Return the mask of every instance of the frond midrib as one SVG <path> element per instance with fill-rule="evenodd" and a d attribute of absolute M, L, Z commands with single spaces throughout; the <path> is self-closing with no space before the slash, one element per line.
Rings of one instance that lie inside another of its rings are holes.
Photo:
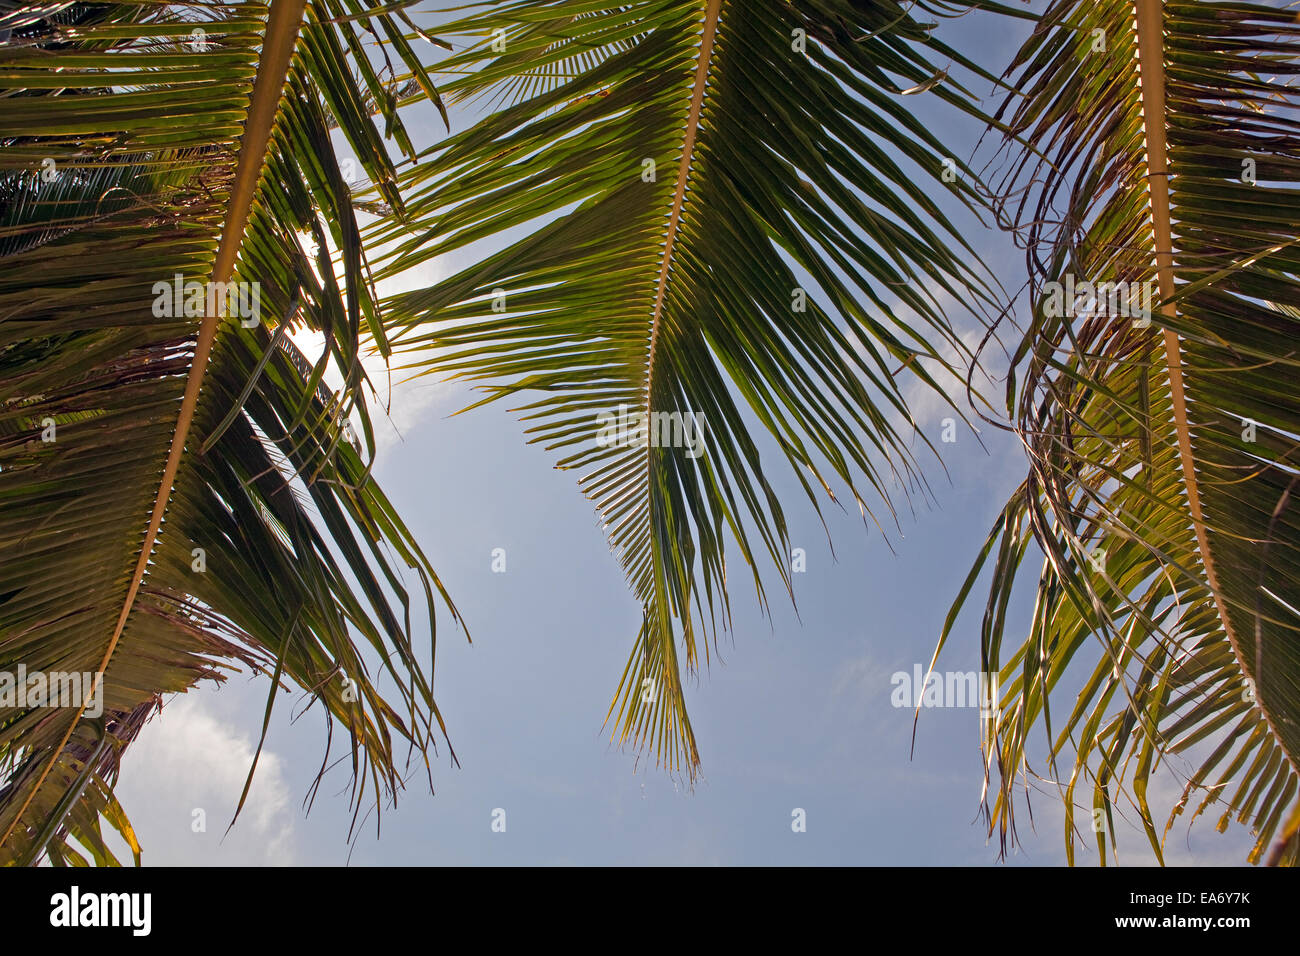
<path fill-rule="evenodd" d="M 255 80 L 220 240 L 213 262 L 212 283 L 226 283 L 231 278 L 265 162 L 268 146 L 303 18 L 307 0 L 272 0 Z M 169 450 L 150 519 L 115 628 L 96 671 L 95 685 L 72 717 L 67 729 L 0 840 L 5 845 L 62 755 L 95 694 L 124 631 L 149 564 L 184 451 L 221 315 L 205 311 Z"/>
<path fill-rule="evenodd" d="M 1172 318 L 1177 307 L 1170 301 L 1175 294 L 1167 139 L 1164 119 L 1166 115 L 1164 51 L 1164 0 L 1137 0 L 1136 26 L 1139 49 L 1140 92 L 1143 132 L 1147 155 L 1147 177 L 1160 297 L 1167 302 L 1161 311 Z M 1163 331 L 1168 379 L 1184 487 L 1208 588 L 1212 594 L 1223 630 L 1243 674 L 1250 674 L 1221 590 L 1201 505 L 1187 413 L 1179 334 L 1167 327 Z M 1255 702 L 1278 746 L 1294 770 L 1300 766 L 1278 730 L 1261 692 L 1256 688 Z"/>
<path fill-rule="evenodd" d="M 694 149 L 700 123 L 718 24 L 723 0 L 707 0 L 691 102 L 686 121 L 682 151 L 657 283 L 647 357 L 645 384 L 648 409 L 653 382 L 653 374 L 663 307 L 676 239 L 680 225 L 686 189 L 694 163 Z"/>

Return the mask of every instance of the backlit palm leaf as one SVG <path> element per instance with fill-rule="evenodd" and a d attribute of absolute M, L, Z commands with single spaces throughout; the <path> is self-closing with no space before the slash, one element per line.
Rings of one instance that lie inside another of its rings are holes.
<path fill-rule="evenodd" d="M 0 755 L 7 776 L 0 792 L 0 861 L 81 863 L 76 841 L 100 863 L 114 863 L 100 831 L 101 815 L 139 851 L 111 791 L 122 752 L 166 693 L 182 691 L 241 662 L 273 672 L 272 701 L 283 680 L 306 690 L 350 734 L 355 804 L 391 796 L 402 786 L 401 740 L 424 753 L 435 737 L 431 669 L 418 656 L 400 564 L 416 569 L 432 619 L 436 578 L 342 427 L 349 410 L 366 422 L 357 347 L 364 327 L 382 336 L 350 199 L 327 134 L 336 122 L 384 199 L 399 208 L 393 162 L 368 110 L 398 78 L 379 78 L 360 47 L 355 19 L 365 8 L 349 0 L 293 2 L 223 6 L 77 4 L 51 19 L 27 22 L 0 46 L 0 198 L 0 568 L 0 670 L 103 672 L 103 716 L 93 720 L 77 708 L 7 707 L 0 711 Z M 213 315 L 158 315 L 155 283 L 220 277 L 234 263 L 238 280 L 261 283 L 261 322 L 245 324 Z M 315 368 L 276 330 L 295 320 L 326 332 L 329 353 Z M 338 399 L 320 384 L 328 360 L 342 370 L 348 388 Z M 300 232 L 341 253 L 311 263 L 296 238 Z M 398 147 L 411 149 L 399 117 L 385 120 Z M 365 21 L 369 29 L 401 35 L 385 13 Z M 180 419 L 175 475 L 165 469 Z M 380 694 L 378 667 L 393 679 L 394 691 Z M 41 180 L 42 168 L 58 172 L 56 184 Z"/>
<path fill-rule="evenodd" d="M 651 746 L 670 768 L 694 774 L 698 755 L 682 692 L 682 672 L 697 665 L 702 632 L 729 623 L 726 539 L 732 539 L 764 601 L 759 566 L 765 552 L 789 587 L 787 524 L 748 426 L 759 422 L 812 497 L 838 482 L 871 521 L 890 493 L 919 487 L 897 371 L 929 377 L 916 357 L 939 360 L 945 343 L 962 348 L 935 300 L 943 293 L 972 305 L 986 292 L 974 255 L 940 212 L 934 196 L 944 189 L 973 204 L 972 177 L 914 110 L 906 90 L 929 87 L 955 110 L 975 111 L 965 90 L 943 72 L 967 61 L 931 37 L 925 16 L 963 12 L 968 4 L 825 1 L 648 0 L 614 5 L 534 1 L 493 4 L 442 30 L 468 47 L 438 66 L 453 77 L 442 89 L 449 98 L 481 96 L 503 105 L 473 126 L 442 141 L 408 177 L 410 224 L 384 225 L 375 238 L 402 243 L 395 271 L 506 233 L 505 247 L 430 288 L 395 296 L 387 307 L 395 349 L 438 348 L 430 369 L 485 383 L 490 396 L 537 395 L 522 408 L 533 440 L 559 452 L 559 468 L 579 469 L 643 611 L 643 624 L 611 710 L 617 738 Z M 702 426 L 703 454 L 669 433 L 669 445 L 610 443 L 610 419 L 621 411 Z"/>

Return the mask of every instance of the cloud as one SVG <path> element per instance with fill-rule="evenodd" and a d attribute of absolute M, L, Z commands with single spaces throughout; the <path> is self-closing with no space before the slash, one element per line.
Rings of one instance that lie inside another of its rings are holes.
<path fill-rule="evenodd" d="M 891 407 L 886 412 L 889 423 L 902 437 L 912 433 L 914 447 L 923 435 L 943 451 L 949 450 L 940 444 L 946 419 L 953 419 L 956 428 L 949 442 L 970 433 L 960 419 L 964 414 L 984 442 L 997 442 L 1002 433 L 982 422 L 977 412 L 997 420 L 1004 419 L 1003 396 L 1009 356 L 997 335 L 986 341 L 988 315 L 979 315 L 933 280 L 926 280 L 918 294 L 947 320 L 961 347 L 939 336 L 922 317 L 896 294 L 883 303 L 898 321 L 925 335 L 939 358 L 915 356 L 906 367 L 891 367 L 899 393 L 911 417 Z M 969 394 L 966 386 L 971 354 L 978 354 L 978 367 L 971 377 Z M 851 345 L 861 358 L 872 361 L 864 346 L 855 341 Z M 918 372 L 929 374 L 934 384 L 925 381 Z M 1011 476 L 996 476 L 1009 481 Z"/>
<path fill-rule="evenodd" d="M 365 390 L 374 428 L 377 450 L 381 452 L 398 444 L 415 428 L 429 418 L 432 410 L 452 395 L 452 388 L 430 376 L 412 379 L 412 371 L 402 368 L 410 356 L 393 355 L 391 367 L 377 351 L 363 351 L 362 363 L 375 393 Z M 437 260 L 428 260 L 376 284 L 376 293 L 381 298 L 433 286 L 445 276 Z M 324 335 L 307 329 L 300 329 L 290 334 L 290 338 L 310 362 L 318 361 L 324 349 Z M 340 373 L 331 363 L 324 376 L 327 387 L 338 392 L 344 382 Z M 353 423 L 357 436 L 361 436 L 360 419 L 353 415 Z"/>
<path fill-rule="evenodd" d="M 942 392 L 937 391 L 917 376 L 911 376 L 902 389 L 904 399 L 911 410 L 918 426 L 923 430 L 934 426 L 953 414 L 949 401 L 976 421 L 970 410 L 972 398 L 987 415 L 988 409 L 979 402 L 981 393 L 986 398 L 997 396 L 995 376 L 1001 374 L 998 361 L 1001 356 L 1000 350 L 986 346 L 980 356 L 982 369 L 971 378 L 971 396 L 967 394 L 966 367 L 968 359 L 960 354 L 954 345 L 946 341 L 939 341 L 937 350 L 947 363 L 959 371 L 960 375 L 955 375 L 934 359 L 924 358 L 916 360 L 932 375 Z M 966 349 L 973 353 L 978 349 L 986 333 L 983 329 L 968 329 L 960 332 L 960 338 Z"/>
<path fill-rule="evenodd" d="M 942 392 L 937 391 L 916 375 L 909 373 L 901 389 L 904 398 L 919 428 L 925 430 L 940 423 L 942 419 L 953 415 L 947 400 L 968 414 L 972 398 L 980 408 L 980 396 L 996 398 L 1000 393 L 998 382 L 1006 372 L 1006 357 L 997 341 L 991 339 L 979 354 L 980 369 L 971 379 L 972 396 L 968 397 L 966 379 L 969 358 L 961 353 L 953 343 L 932 334 L 929 339 L 945 362 L 958 371 L 954 374 L 933 358 L 921 358 L 916 361 L 932 376 Z M 987 333 L 966 308 L 936 282 L 927 280 L 923 297 L 933 300 L 937 309 L 949 319 L 955 332 L 967 351 L 973 354 L 979 349 Z M 926 327 L 920 315 L 896 298 L 889 306 L 901 321 L 915 328 Z"/>
<path fill-rule="evenodd" d="M 229 835 L 224 834 L 233 815 L 255 753 L 256 741 L 227 727 L 211 713 L 202 691 L 172 698 L 149 723 L 125 754 L 117 795 L 135 829 L 143 851 L 142 862 L 147 865 L 288 865 L 294 863 L 294 812 L 281 758 L 264 748 L 244 808 Z M 194 832 L 195 810 L 203 810 L 206 832 Z"/>
<path fill-rule="evenodd" d="M 907 751 L 913 727 L 914 711 L 909 708 L 895 708 L 891 702 L 893 674 L 901 670 L 911 675 L 911 665 L 887 666 L 868 648 L 859 655 L 842 660 L 834 667 L 828 695 L 824 698 L 827 708 L 827 721 L 832 725 L 856 728 L 844 738 L 842 752 L 850 759 L 861 754 L 862 740 L 859 729 L 865 725 L 871 728 L 868 749 L 901 754 Z M 915 773 L 915 768 L 908 767 L 907 774 Z"/>
<path fill-rule="evenodd" d="M 835 669 L 831 690 L 832 697 L 840 698 L 846 695 L 853 701 L 868 701 L 877 704 L 881 701 L 888 701 L 890 692 L 890 678 L 894 671 L 879 663 L 868 650 L 864 655 L 842 661 Z"/>

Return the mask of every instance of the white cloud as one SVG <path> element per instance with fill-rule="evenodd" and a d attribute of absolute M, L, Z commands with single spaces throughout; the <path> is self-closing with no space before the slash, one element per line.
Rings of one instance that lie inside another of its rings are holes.
<path fill-rule="evenodd" d="M 401 367 L 408 357 L 394 355 L 391 368 L 378 352 L 370 351 L 363 355 L 362 364 L 376 392 L 366 394 L 378 451 L 393 447 L 430 416 L 431 411 L 451 394 L 451 388 L 429 376 L 411 380 L 412 372 Z M 428 287 L 442 278 L 435 263 L 430 261 L 377 284 L 377 292 L 381 297 Z M 324 348 L 324 334 L 302 329 L 289 336 L 310 362 L 318 360 Z M 342 387 L 342 378 L 337 369 L 330 367 L 325 374 L 325 384 L 336 391 Z M 360 418 L 353 416 L 354 429 L 361 436 Z"/>
<path fill-rule="evenodd" d="M 971 379 L 971 397 L 967 395 L 966 373 L 968 361 L 953 344 L 934 335 L 930 339 L 940 356 L 960 373 L 956 376 L 933 358 L 916 359 L 943 390 L 943 395 L 909 371 L 901 373 L 907 377 L 900 390 L 919 428 L 925 431 L 953 414 L 945 396 L 962 411 L 970 415 L 971 398 L 979 405 L 979 394 L 996 399 L 1001 394 L 996 380 L 1005 374 L 1006 358 L 997 341 L 990 339 L 979 354 L 980 368 Z M 932 299 L 939 311 L 948 317 L 966 350 L 975 353 L 987 333 L 957 300 L 936 282 L 928 281 L 923 296 Z M 916 329 L 926 328 L 925 322 L 910 307 L 897 299 L 889 305 L 901 321 Z"/>
<path fill-rule="evenodd" d="M 980 360 L 985 372 L 977 371 L 971 380 L 971 394 L 968 398 L 965 372 L 967 359 L 959 354 L 957 348 L 949 342 L 941 341 L 937 350 L 944 360 L 957 369 L 961 374 L 955 375 L 935 360 L 922 358 L 917 360 L 933 377 L 942 390 L 943 395 L 916 376 L 910 376 L 901 390 L 919 428 L 926 430 L 940 424 L 943 418 L 953 415 L 948 399 L 960 410 L 968 415 L 979 428 L 978 420 L 970 410 L 972 400 L 987 414 L 988 408 L 980 404 L 980 394 L 987 398 L 997 396 L 993 380 L 986 372 L 997 367 L 1001 352 L 986 346 Z M 984 329 L 968 329 L 959 334 L 965 347 L 972 352 L 978 349 L 985 334 Z"/>
<path fill-rule="evenodd" d="M 256 740 L 232 731 L 212 714 L 200 691 L 172 698 L 148 724 L 125 754 L 117 795 L 136 832 L 143 851 L 142 862 L 147 865 L 288 865 L 294 863 L 294 812 L 281 758 L 263 748 L 247 801 L 233 829 L 226 834 L 255 753 Z M 193 832 L 194 810 L 205 811 L 206 832 Z"/>
<path fill-rule="evenodd" d="M 861 656 L 844 660 L 836 667 L 830 695 L 837 698 L 847 695 L 853 700 L 865 700 L 875 703 L 888 700 L 890 692 L 890 677 L 893 672 L 877 661 L 869 651 Z"/>

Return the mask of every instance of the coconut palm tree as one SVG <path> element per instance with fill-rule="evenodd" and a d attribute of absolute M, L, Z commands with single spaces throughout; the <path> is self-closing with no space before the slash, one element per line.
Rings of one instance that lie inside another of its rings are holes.
<path fill-rule="evenodd" d="M 7 861 L 79 862 L 73 841 L 108 863 L 100 817 L 135 843 L 112 789 L 121 753 L 160 699 L 241 661 L 271 671 L 271 690 L 293 683 L 349 728 L 358 809 L 369 778 L 374 805 L 401 789 L 400 738 L 422 755 L 435 743 L 432 665 L 422 665 L 394 555 L 457 617 L 434 572 L 373 480 L 360 348 L 484 385 L 488 401 L 518 397 L 531 430 L 597 505 L 644 618 L 610 712 L 614 734 L 692 776 L 699 762 L 681 683 L 729 623 L 728 542 L 765 603 L 764 566 L 790 590 L 786 522 L 750 429 L 763 429 L 815 504 L 849 497 L 881 532 L 897 523 L 891 498 L 926 491 L 903 385 L 973 361 L 938 299 L 946 294 L 982 318 L 1003 308 L 998 288 L 934 197 L 992 210 L 1028 244 L 1035 305 L 1014 366 L 1007 416 L 1027 444 L 1032 472 L 994 530 L 941 638 L 996 549 L 982 644 L 1006 691 L 988 737 L 993 829 L 1014 840 L 1013 789 L 1040 718 L 1059 752 L 1078 751 L 1063 791 L 1071 822 L 1077 781 L 1092 789 L 1103 822 L 1125 786 L 1158 850 L 1145 784 L 1162 759 L 1208 740 L 1216 749 L 1192 789 L 1259 817 L 1260 845 L 1294 831 L 1295 638 L 1287 621 L 1291 410 L 1285 396 L 1294 248 L 1286 236 L 1294 27 L 1273 8 L 1242 3 L 1143 4 L 1056 2 L 1010 71 L 1002 117 L 985 117 L 967 86 L 997 79 L 935 37 L 935 21 L 979 7 L 1024 18 L 1019 8 L 941 0 L 644 0 L 614 5 L 516 0 L 449 10 L 435 30 L 453 46 L 434 83 L 410 43 L 427 34 L 399 7 L 275 0 L 269 6 L 47 5 L 0 19 L 6 112 L 0 377 L 5 398 L 0 455 L 0 666 L 104 673 L 103 717 L 57 708 L 5 709 L 0 739 L 10 771 L 0 798 L 0 852 Z M 1007 135 L 1007 177 L 991 200 L 976 175 L 911 108 L 923 96 Z M 153 285 L 176 276 L 261 283 L 260 322 L 154 312 Z M 1056 315 L 1049 285 L 1075 276 L 1160 286 L 1153 322 Z M 403 121 L 402 98 L 488 102 L 483 118 L 418 152 Z M 1005 610 L 1025 559 L 1045 553 L 1032 632 L 1015 653 L 1002 655 Z M 487 239 L 497 247 L 432 287 L 380 298 L 375 283 Z M 1072 661 L 1094 668 L 1066 729 L 1051 726 L 1046 700 Z M 368 195 L 352 195 L 330 141 L 335 126 L 367 170 Z M 286 336 L 298 324 L 326 333 L 327 357 L 313 366 Z M 1250 412 L 1262 435 L 1247 448 L 1225 437 L 1224 415 Z M 1225 232 L 1214 227 L 1229 196 L 1244 210 Z M 367 665 L 394 676 L 395 699 L 381 696 Z M 1227 176 L 1243 157 L 1258 160 L 1252 184 Z M 1201 789 L 1215 767 L 1243 793 Z M 346 435 L 349 412 L 363 423 L 365 454 Z M 323 388 L 326 361 L 344 376 L 342 389 Z M 1275 856 L 1294 861 L 1293 835 Z"/>
<path fill-rule="evenodd" d="M 377 801 L 401 787 L 394 736 L 424 752 L 433 742 L 432 667 L 421 668 L 404 609 L 409 598 L 381 544 L 417 571 L 430 606 L 438 580 L 340 429 L 354 407 L 364 417 L 359 342 L 435 351 L 444 370 L 508 380 L 495 394 L 541 388 L 539 437 L 571 450 L 562 467 L 596 466 L 586 489 L 604 510 L 645 619 L 622 691 L 621 727 L 694 773 L 698 758 L 684 707 L 676 639 L 694 667 L 705 598 L 726 608 L 724 537 L 732 533 L 747 565 L 767 551 L 788 585 L 785 520 L 740 417 L 745 404 L 762 418 L 809 490 L 838 477 L 868 515 L 859 487 L 919 476 L 892 413 L 906 420 L 897 370 L 959 343 L 934 301 L 938 291 L 993 300 L 970 247 L 940 213 L 931 193 L 942 188 L 974 207 L 973 177 L 944 177 L 961 166 L 901 98 L 936 86 L 943 75 L 926 55 L 972 67 L 898 4 L 762 4 L 724 24 L 723 3 L 639 2 L 598 13 L 558 4 L 495 4 L 442 27 L 470 45 L 439 66 L 457 99 L 501 88 L 509 105 L 417 157 L 397 105 L 401 91 L 442 102 L 410 45 L 416 27 L 401 9 L 380 13 L 343 1 L 276 3 L 211 7 L 63 5 L 10 13 L 3 47 L 11 249 L 6 254 L 5 381 L 3 663 L 43 671 L 103 672 L 104 716 L 91 720 L 82 708 L 13 708 L 2 732 L 10 776 L 0 799 L 0 845 L 8 861 L 77 862 L 71 839 L 109 863 L 98 816 L 135 842 L 111 791 L 121 753 L 160 699 L 243 660 L 307 691 L 350 730 L 355 778 Z M 550 217 L 540 231 L 429 291 L 379 303 L 373 283 L 487 234 Z M 595 411 L 620 405 L 645 416 L 676 412 L 707 428 L 708 457 L 596 442 Z M 261 283 L 260 322 L 152 308 L 174 275 Z M 333 394 L 284 333 L 295 322 L 325 332 L 345 386 Z M 372 195 L 353 199 L 328 135 L 335 123 L 366 169 Z M 399 685 L 391 705 L 373 686 L 353 634 L 362 635 Z M 967 90 L 949 81 L 934 95 L 979 116 Z M 799 76 L 801 97 L 759 79 L 772 68 Z M 502 318 L 474 301 L 504 285 L 511 305 Z M 363 236 L 357 206 L 380 215 Z M 315 261 L 298 238 L 315 238 Z"/>

